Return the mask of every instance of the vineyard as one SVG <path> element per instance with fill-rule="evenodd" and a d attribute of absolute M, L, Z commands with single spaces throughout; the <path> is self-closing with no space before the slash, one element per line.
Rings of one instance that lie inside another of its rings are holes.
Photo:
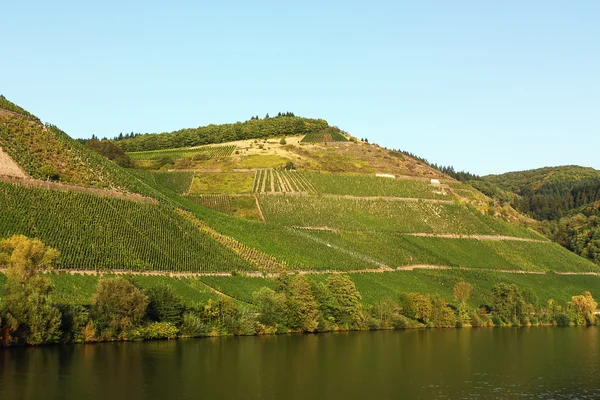
<path fill-rule="evenodd" d="M 196 173 L 190 187 L 189 193 L 192 194 L 251 194 L 254 180 L 254 173 L 250 172 L 212 172 L 208 173 Z"/>
<path fill-rule="evenodd" d="M 548 241 L 540 242 L 506 241 L 489 241 L 473 239 L 422 237 L 417 237 L 393 233 L 363 232 L 341 232 L 312 231 L 304 233 L 318 240 L 341 249 L 346 249 L 360 255 L 370 257 L 393 268 L 411 265 L 436 265 L 477 269 L 534 271 L 541 272 L 550 271 L 600 272 L 600 269 L 595 264 L 577 256 L 558 245 Z"/>
<path fill-rule="evenodd" d="M 224 146 L 213 146 L 189 148 L 169 149 L 133 152 L 127 153 L 132 160 L 159 160 L 163 158 L 179 159 L 186 158 L 192 158 L 207 159 L 219 157 L 227 157 L 233 154 L 236 148 L 236 145 L 228 145 Z"/>
<path fill-rule="evenodd" d="M 305 135 L 301 142 L 306 143 L 316 143 L 339 142 L 346 142 L 347 138 L 336 130 L 331 128 L 325 129 L 321 131 L 309 133 Z"/>
<path fill-rule="evenodd" d="M 174 212 L 172 208 L 158 204 L 135 202 L 83 193 L 33 188 L 4 183 L 0 183 L 0 237 L 7 237 L 17 233 L 39 238 L 47 244 L 57 248 L 61 253 L 61 267 L 66 268 L 98 270 L 125 269 L 137 271 L 172 271 L 201 272 L 247 270 L 255 269 L 236 254 L 205 233 L 197 229 L 190 221 Z"/>
<path fill-rule="evenodd" d="M 542 304 L 551 299 L 557 300 L 564 304 L 571 299 L 572 293 L 579 293 L 587 289 L 595 293 L 600 293 L 600 277 L 592 276 L 544 274 L 520 274 L 491 271 L 474 271 L 453 269 L 451 270 L 421 270 L 367 274 L 363 273 L 351 274 L 351 278 L 363 296 L 363 303 L 367 305 L 373 305 L 386 298 L 397 298 L 403 292 L 414 292 L 440 295 L 444 299 L 449 300 L 453 298 L 452 289 L 455 283 L 462 281 L 467 281 L 473 285 L 473 291 L 469 302 L 471 306 L 478 307 L 482 304 L 489 304 L 491 292 L 494 285 L 498 283 L 516 284 L 521 290 L 526 290 L 534 293 Z M 316 276 L 312 279 L 323 279 L 323 276 Z"/>
<path fill-rule="evenodd" d="M 287 265 L 278 261 L 272 257 L 218 232 L 193 216 L 193 214 L 178 209 L 178 213 L 189 221 L 200 230 L 206 233 L 219 242 L 237 254 L 248 263 L 253 265 L 260 270 L 266 273 L 280 273 L 287 270 Z"/>
<path fill-rule="evenodd" d="M 259 169 L 255 173 L 252 190 L 253 193 L 314 193 L 315 191 L 314 186 L 305 178 L 303 174 L 292 170 Z"/>
<path fill-rule="evenodd" d="M 448 199 L 450 196 L 445 196 L 438 193 L 435 187 L 430 184 L 429 180 L 419 179 L 396 179 L 384 177 L 378 177 L 373 174 L 329 173 L 307 171 L 299 173 L 318 193 L 341 195 L 395 197 L 434 199 Z"/>
<path fill-rule="evenodd" d="M 538 234 L 520 227 L 512 225 L 479 213 L 459 204 L 435 203 L 420 201 L 399 201 L 335 198 L 312 196 L 270 196 L 260 195 L 259 201 L 267 222 L 275 224 L 295 227 L 326 226 L 343 230 L 411 233 L 460 234 L 464 235 L 479 234 L 539 238 Z"/>
<path fill-rule="evenodd" d="M 261 220 L 256 204 L 256 202 L 253 196 L 244 196 L 242 195 L 234 196 L 222 194 L 217 194 L 215 195 L 188 195 L 187 198 L 203 206 L 219 212 L 244 218 L 255 220 Z"/>
<path fill-rule="evenodd" d="M 194 176 L 194 172 L 180 171 L 170 171 L 166 172 L 148 171 L 148 174 L 155 184 L 162 188 L 165 188 L 179 194 L 184 194 L 188 192 Z"/>

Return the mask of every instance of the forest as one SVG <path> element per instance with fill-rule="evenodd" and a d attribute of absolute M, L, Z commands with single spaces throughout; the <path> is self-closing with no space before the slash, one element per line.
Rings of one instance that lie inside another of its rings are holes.
<path fill-rule="evenodd" d="M 293 113 L 282 113 L 274 117 L 267 116 L 262 119 L 253 118 L 247 121 L 229 124 L 213 125 L 178 130 L 173 132 L 156 134 L 138 134 L 120 135 L 113 140 L 123 151 L 128 152 L 181 148 L 216 143 L 222 143 L 240 140 L 262 138 L 286 135 L 304 135 L 319 132 L 328 128 L 341 132 L 338 128 L 331 128 L 326 121 L 321 119 L 313 119 L 294 116 Z"/>

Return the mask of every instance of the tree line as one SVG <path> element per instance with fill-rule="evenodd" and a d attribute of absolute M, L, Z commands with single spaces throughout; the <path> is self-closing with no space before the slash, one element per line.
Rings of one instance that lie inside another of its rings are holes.
<path fill-rule="evenodd" d="M 499 283 L 493 287 L 489 304 L 473 308 L 468 304 L 473 286 L 467 282 L 457 282 L 453 289 L 454 303 L 449 303 L 439 295 L 430 296 L 418 293 L 403 293 L 396 299 L 385 299 L 371 307 L 364 307 L 360 292 L 346 274 L 332 274 L 324 281 L 311 280 L 304 274 L 283 274 L 276 278 L 274 288 L 263 287 L 253 294 L 253 306 L 241 306 L 228 297 L 223 296 L 205 303 L 190 306 L 167 284 L 144 289 L 137 286 L 132 278 L 105 275 L 99 280 L 90 305 L 58 304 L 53 301 L 51 281 L 45 273 L 51 271 L 59 257 L 58 251 L 44 245 L 40 240 L 15 235 L 0 242 L 0 265 L 6 267 L 7 280 L 0 298 L 0 322 L 1 344 L 5 346 L 22 344 L 73 343 L 120 340 L 138 340 L 227 335 L 248 335 L 296 332 L 320 332 L 346 330 L 391 329 L 430 327 L 565 325 L 595 325 L 597 304 L 589 291 L 573 297 L 568 304 L 561 305 L 552 299 L 541 307 L 534 293 L 527 290 L 522 291 L 514 284 Z"/>
<path fill-rule="evenodd" d="M 113 140 L 123 151 L 128 152 L 188 147 L 216 143 L 222 143 L 240 140 L 262 138 L 289 135 L 303 135 L 314 132 L 318 132 L 329 127 L 327 121 L 320 119 L 314 119 L 298 117 L 290 113 L 280 113 L 280 115 L 273 117 L 266 116 L 262 119 L 255 117 L 244 122 L 239 122 L 231 124 L 211 125 L 195 128 L 182 129 L 174 132 L 155 134 L 147 134 L 131 133 L 127 135 L 120 134 Z"/>

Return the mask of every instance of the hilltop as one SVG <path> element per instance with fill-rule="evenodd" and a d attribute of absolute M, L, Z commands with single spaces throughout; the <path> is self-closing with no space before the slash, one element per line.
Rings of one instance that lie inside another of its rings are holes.
<path fill-rule="evenodd" d="M 364 141 L 331 126 L 327 122 L 285 115 L 240 123 L 123 138 L 110 145 L 94 142 L 87 147 L 52 125 L 44 124 L 27 112 L 4 99 L 5 111 L 0 110 L 0 174 L 9 175 L 0 181 L 0 239 L 16 234 L 37 238 L 60 251 L 59 269 L 84 276 L 61 275 L 54 277 L 63 298 L 85 303 L 101 272 L 136 273 L 139 280 L 173 280 L 173 285 L 189 302 L 204 301 L 211 296 L 228 296 L 249 307 L 257 305 L 253 293 L 262 287 L 276 287 L 274 278 L 283 273 L 305 275 L 315 284 L 335 274 L 346 274 L 360 291 L 365 308 L 410 291 L 441 296 L 451 302 L 453 285 L 464 280 L 475 285 L 471 305 L 489 304 L 491 287 L 498 282 L 519 284 L 544 302 L 551 298 L 565 301 L 584 289 L 600 289 L 599 266 L 567 250 L 529 228 L 529 220 L 508 205 L 498 206 L 492 198 L 411 155 Z M 99 153 L 126 156 L 113 146 L 125 152 L 132 168 L 123 168 Z M 482 180 L 503 193 L 509 193 L 499 177 Z M 522 179 L 528 187 L 542 188 L 551 181 L 538 185 L 539 178 Z M 524 197 L 522 189 L 514 198 Z"/>

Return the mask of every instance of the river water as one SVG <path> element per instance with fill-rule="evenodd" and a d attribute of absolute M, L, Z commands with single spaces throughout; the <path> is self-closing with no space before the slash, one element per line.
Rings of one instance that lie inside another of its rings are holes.
<path fill-rule="evenodd" d="M 153 399 L 459 399 L 463 398 L 498 399 L 528 398 L 541 399 L 600 399 L 600 330 L 596 328 L 482 328 L 476 329 L 412 330 L 252 337 L 211 338 L 137 343 L 107 343 L 103 344 L 0 349 L 0 399 L 82 399 L 124 400 Z"/>

